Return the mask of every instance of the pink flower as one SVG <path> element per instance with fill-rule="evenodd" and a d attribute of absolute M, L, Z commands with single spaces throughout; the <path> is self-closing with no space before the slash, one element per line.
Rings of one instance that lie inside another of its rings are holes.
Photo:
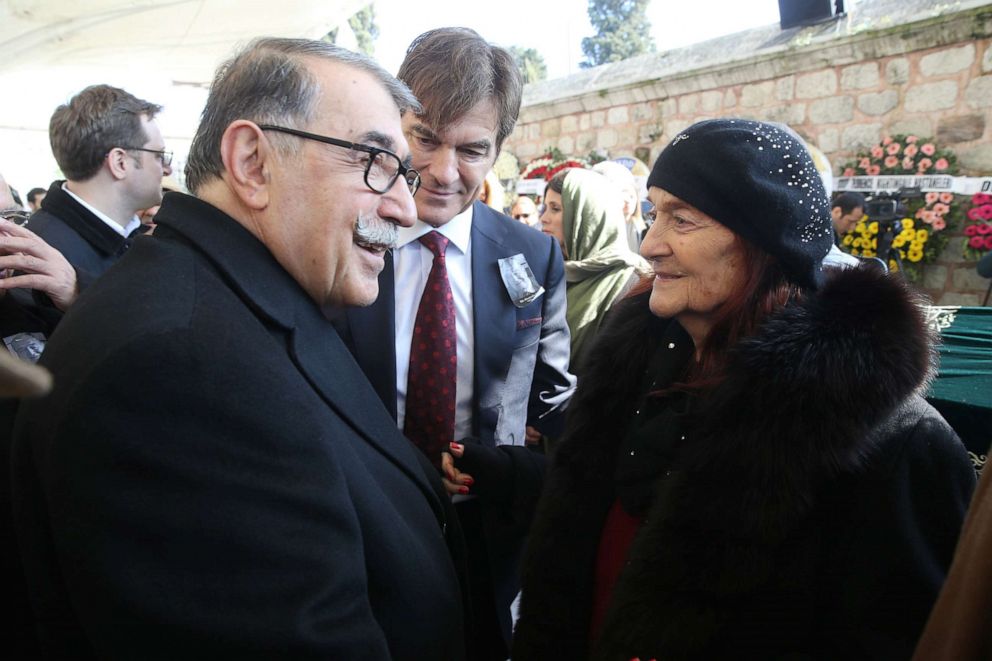
<path fill-rule="evenodd" d="M 942 203 L 949 204 L 953 201 L 953 194 L 949 192 L 940 192 L 939 198 Z"/>
<path fill-rule="evenodd" d="M 985 237 L 984 244 L 984 248 L 987 250 L 992 250 L 992 235 Z"/>
<path fill-rule="evenodd" d="M 905 157 L 902 162 L 903 169 L 910 170 L 914 167 L 914 162 L 912 158 L 908 157 Z"/>
<path fill-rule="evenodd" d="M 925 200 L 927 205 L 931 205 L 938 201 L 939 197 L 939 193 L 935 192 L 927 192 L 925 195 Z"/>
<path fill-rule="evenodd" d="M 923 214 L 927 211 L 924 207 L 920 207 L 915 213 L 915 217 L 918 219 L 922 218 Z"/>
<path fill-rule="evenodd" d="M 977 224 L 978 234 L 982 235 L 992 233 L 992 225 L 984 224 L 985 223 L 978 225 Z"/>
<path fill-rule="evenodd" d="M 936 170 L 941 171 L 946 170 L 949 166 L 949 162 L 944 158 L 940 158 L 936 161 L 935 166 Z"/>
<path fill-rule="evenodd" d="M 935 146 L 931 143 L 925 143 L 919 148 L 923 153 L 928 156 L 932 156 L 936 151 Z"/>
<path fill-rule="evenodd" d="M 967 216 L 970 220 L 977 221 L 982 219 L 982 216 L 979 207 L 973 207 L 967 211 Z"/>
<path fill-rule="evenodd" d="M 978 225 L 968 225 L 964 230 L 965 235 L 969 237 L 975 237 L 978 233 Z"/>
<path fill-rule="evenodd" d="M 883 146 L 884 145 L 888 145 L 892 142 L 892 138 L 889 136 L 885 136 L 882 141 Z"/>
<path fill-rule="evenodd" d="M 992 204 L 985 204 L 978 207 L 979 211 L 979 214 L 983 219 L 988 220 L 992 219 Z"/>
<path fill-rule="evenodd" d="M 887 156 L 884 160 L 884 165 L 888 168 L 892 168 L 896 167 L 899 163 L 899 159 L 895 156 Z"/>
<path fill-rule="evenodd" d="M 925 210 L 922 215 L 922 219 L 924 223 L 928 224 L 932 224 L 936 217 L 933 211 Z"/>
<path fill-rule="evenodd" d="M 986 204 L 992 202 L 992 196 L 984 193 L 976 193 L 972 199 L 972 203 L 976 205 L 981 205 Z"/>
<path fill-rule="evenodd" d="M 935 231 L 940 231 L 946 229 L 946 221 L 942 218 L 936 218 L 933 223 L 932 226 Z"/>
<path fill-rule="evenodd" d="M 913 157 L 917 154 L 919 150 L 917 146 L 913 144 L 908 144 L 904 151 L 904 155 L 909 157 Z"/>
<path fill-rule="evenodd" d="M 906 142 L 909 144 L 915 143 L 918 141 L 918 137 L 914 135 L 910 135 L 906 137 Z"/>
<path fill-rule="evenodd" d="M 871 163 L 870 158 L 864 157 L 859 160 L 858 167 L 864 170 L 866 170 L 870 167 Z"/>
<path fill-rule="evenodd" d="M 880 174 L 881 169 L 879 165 L 871 165 L 866 169 L 866 173 L 870 176 L 876 176 Z"/>
<path fill-rule="evenodd" d="M 901 149 L 901 143 L 892 142 L 886 147 L 886 151 L 889 155 L 893 155 L 898 154 Z"/>
<path fill-rule="evenodd" d="M 884 155 L 884 151 L 882 147 L 878 145 L 874 145 L 870 150 L 871 157 L 876 159 L 880 158 Z"/>
<path fill-rule="evenodd" d="M 938 202 L 933 206 L 933 210 L 936 215 L 942 216 L 946 214 L 950 209 L 948 205 Z"/>
<path fill-rule="evenodd" d="M 981 249 L 984 247 L 985 241 L 983 237 L 978 236 L 974 236 L 967 241 L 970 248 L 977 249 Z"/>
<path fill-rule="evenodd" d="M 927 158 L 924 158 L 919 161 L 918 166 L 918 170 L 921 174 L 926 171 L 932 167 L 933 163 L 931 159 Z"/>
<path fill-rule="evenodd" d="M 843 172 L 842 176 L 846 177 L 850 177 L 855 175 L 855 171 L 853 168 L 847 167 Z"/>

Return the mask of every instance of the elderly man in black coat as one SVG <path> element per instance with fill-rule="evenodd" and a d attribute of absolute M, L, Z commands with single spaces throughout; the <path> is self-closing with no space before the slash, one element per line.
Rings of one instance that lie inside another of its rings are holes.
<path fill-rule="evenodd" d="M 50 656 L 152 659 L 451 659 L 463 656 L 460 585 L 446 540 L 450 521 L 439 480 L 417 450 L 403 438 L 326 317 L 345 305 L 367 305 L 377 296 L 377 277 L 397 226 L 413 224 L 418 174 L 405 166 L 409 152 L 400 127 L 400 114 L 418 104 L 406 88 L 368 59 L 319 42 L 265 38 L 250 45 L 219 71 L 189 156 L 186 181 L 196 197 L 170 193 L 161 208 L 156 236 L 139 239 L 117 267 L 86 292 L 54 334 L 42 359 L 57 383 L 50 397 L 25 404 L 18 417 L 14 451 L 17 530 L 44 646 Z"/>

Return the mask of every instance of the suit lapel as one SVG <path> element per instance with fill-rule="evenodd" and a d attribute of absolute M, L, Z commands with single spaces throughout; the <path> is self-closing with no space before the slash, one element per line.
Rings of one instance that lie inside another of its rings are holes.
<path fill-rule="evenodd" d="M 384 269 L 379 277 L 379 295 L 373 304 L 366 307 L 349 309 L 347 313 L 351 344 L 356 361 L 360 364 L 372 386 L 395 421 L 397 415 L 395 327 L 394 272 L 391 253 L 386 253 Z"/>

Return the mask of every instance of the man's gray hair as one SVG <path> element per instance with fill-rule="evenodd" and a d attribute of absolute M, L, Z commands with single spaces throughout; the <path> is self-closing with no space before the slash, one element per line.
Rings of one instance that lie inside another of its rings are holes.
<path fill-rule="evenodd" d="M 306 58 L 319 58 L 343 64 L 370 74 L 388 91 L 402 114 L 408 110 L 421 112 L 420 104 L 405 85 L 368 57 L 325 42 L 301 39 L 261 38 L 253 41 L 218 69 L 189 152 L 185 173 L 187 188 L 195 194 L 202 185 L 212 177 L 219 177 L 223 171 L 220 147 L 223 134 L 232 122 L 243 119 L 258 123 L 280 124 L 303 130 L 314 118 L 321 93 L 334 93 L 334 90 L 321 90 L 317 80 L 307 65 Z M 290 142 L 279 143 L 275 135 L 272 141 L 287 150 Z"/>

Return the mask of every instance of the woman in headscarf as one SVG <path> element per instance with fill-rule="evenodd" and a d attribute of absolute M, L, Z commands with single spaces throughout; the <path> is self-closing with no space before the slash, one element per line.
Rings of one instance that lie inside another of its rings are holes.
<path fill-rule="evenodd" d="M 924 308 L 905 281 L 870 268 L 824 269 L 821 262 L 832 244 L 831 210 L 821 181 L 802 142 L 774 125 L 740 119 L 699 122 L 678 135 L 659 156 L 647 183 L 655 217 L 640 250 L 653 266 L 654 276 L 616 306 L 593 347 L 545 482 L 523 565 L 523 590 L 512 655 L 514 661 L 670 659 L 908 659 L 946 573 L 976 477 L 966 452 L 951 428 L 920 395 L 931 375 L 933 346 Z"/>
<path fill-rule="evenodd" d="M 622 298 L 649 268 L 645 261 L 629 249 L 617 191 L 603 175 L 585 169 L 568 169 L 558 173 L 550 180 L 545 193 L 545 209 L 541 217 L 541 230 L 558 240 L 563 252 L 567 285 L 567 305 L 566 318 L 571 336 L 571 372 L 581 373 L 583 356 L 591 344 L 607 312 L 614 302 Z"/>

